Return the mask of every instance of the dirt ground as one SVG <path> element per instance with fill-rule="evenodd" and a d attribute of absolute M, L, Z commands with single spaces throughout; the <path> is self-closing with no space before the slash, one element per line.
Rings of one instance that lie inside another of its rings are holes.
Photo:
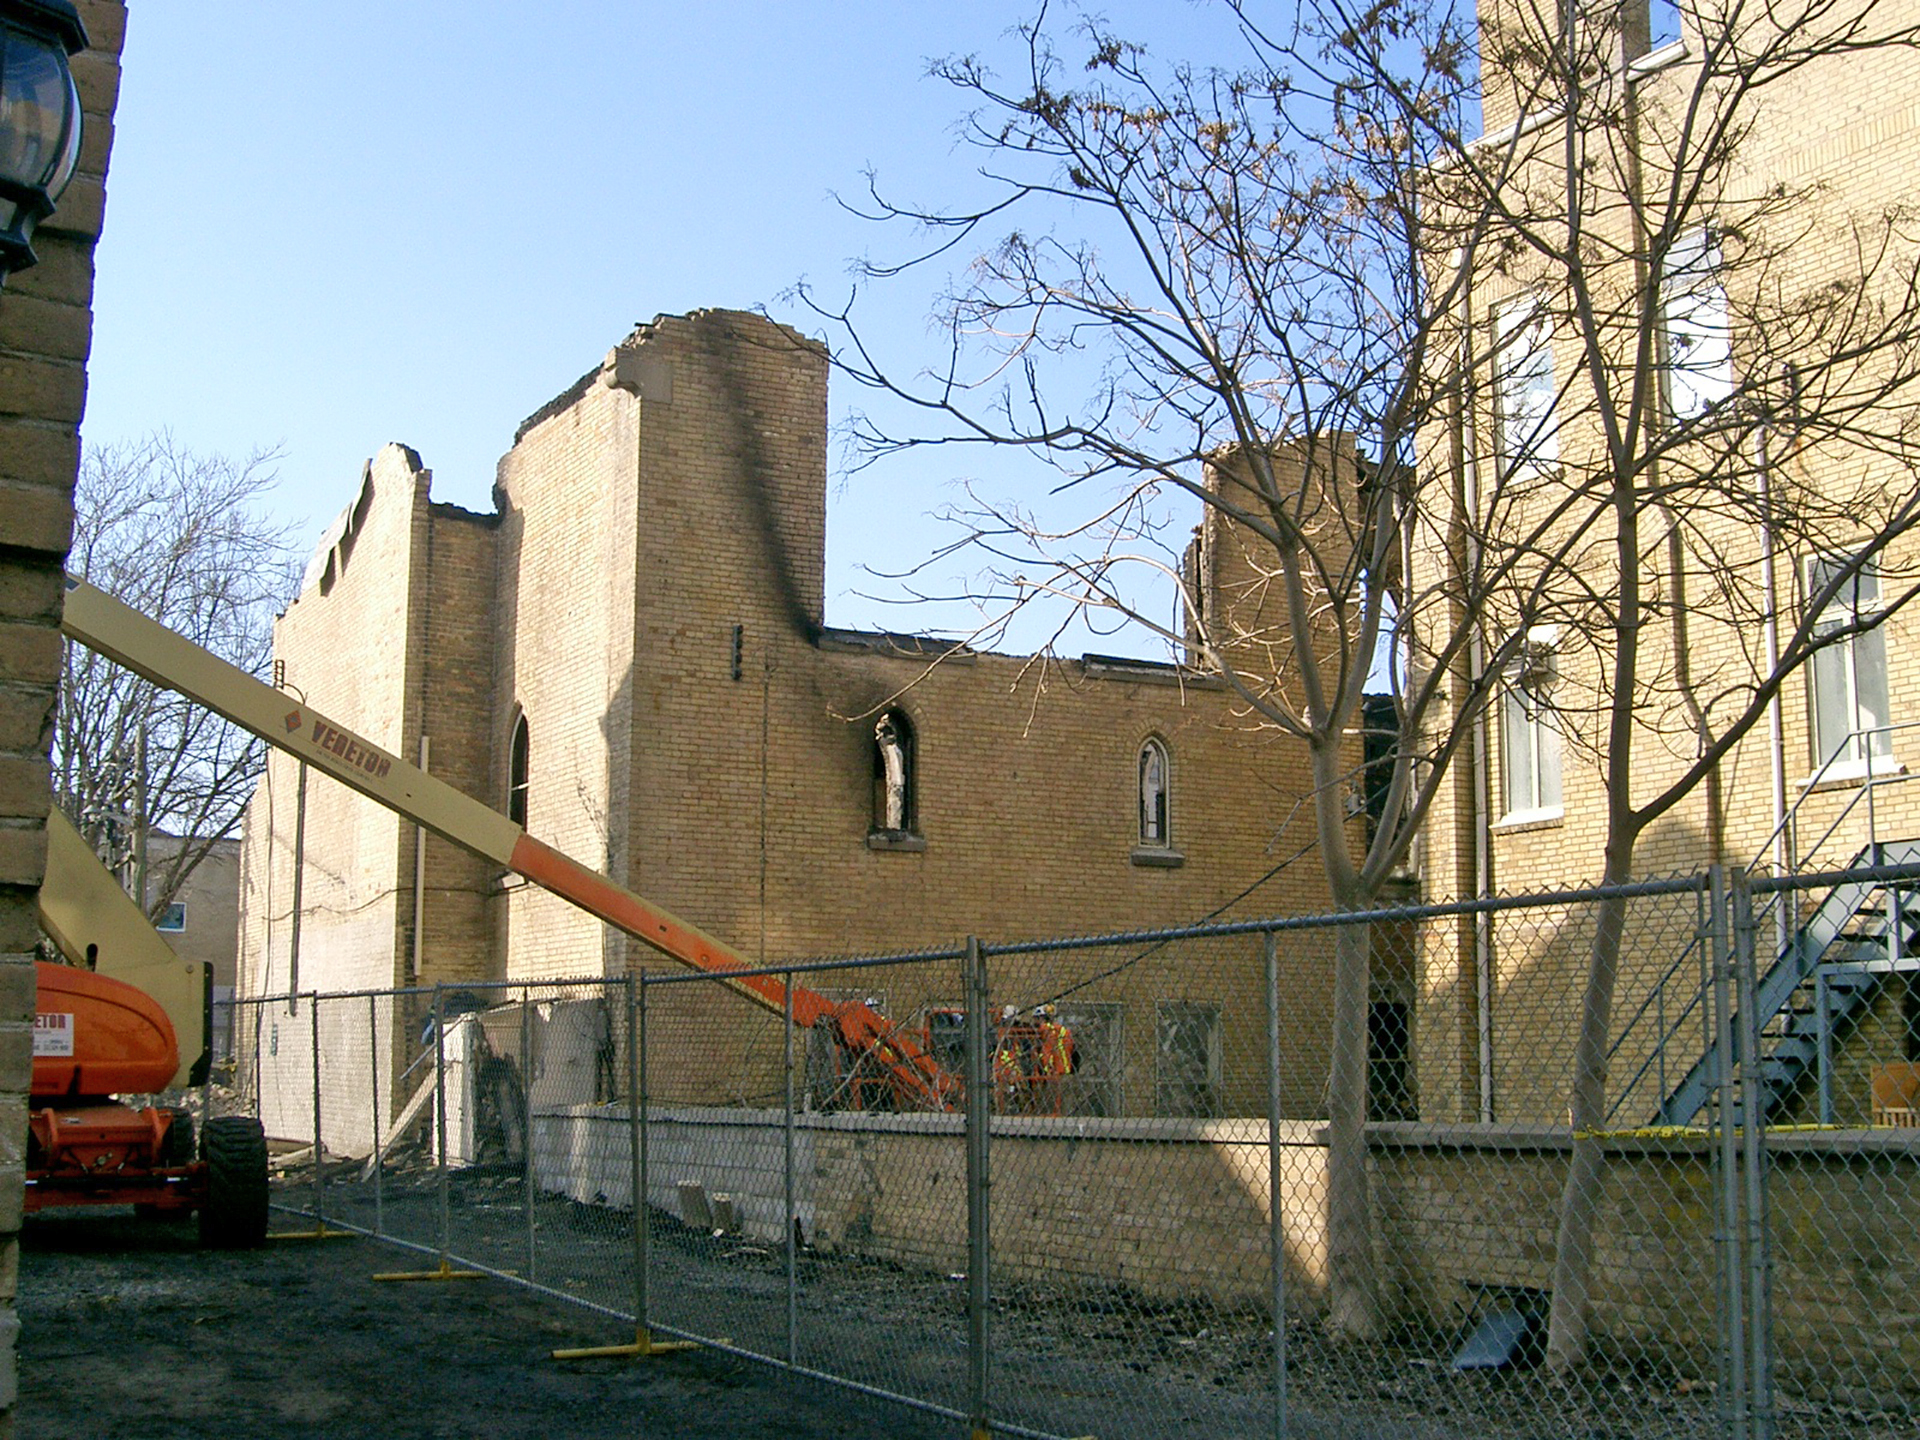
<path fill-rule="evenodd" d="M 399 1285 L 372 1284 L 373 1272 L 421 1268 L 419 1258 L 360 1238 L 281 1243 L 253 1252 L 203 1252 L 190 1223 L 157 1222 L 110 1210 L 31 1219 L 23 1235 L 19 1288 L 19 1440 L 254 1440 L 434 1439 L 486 1435 L 497 1440 L 631 1440 L 635 1437 L 782 1437 L 787 1440 L 882 1436 L 892 1440 L 953 1440 L 959 1424 L 705 1350 L 638 1361 L 553 1362 L 550 1349 L 621 1342 L 620 1324 L 491 1280 Z"/>

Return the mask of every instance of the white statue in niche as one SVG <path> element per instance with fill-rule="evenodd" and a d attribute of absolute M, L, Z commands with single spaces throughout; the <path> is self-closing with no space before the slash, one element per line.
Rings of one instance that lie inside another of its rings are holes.
<path fill-rule="evenodd" d="M 884 785 L 884 805 L 881 820 L 882 828 L 893 832 L 907 829 L 907 757 L 904 741 L 893 716 L 889 714 L 881 717 L 875 728 L 875 738 L 881 762 Z"/>

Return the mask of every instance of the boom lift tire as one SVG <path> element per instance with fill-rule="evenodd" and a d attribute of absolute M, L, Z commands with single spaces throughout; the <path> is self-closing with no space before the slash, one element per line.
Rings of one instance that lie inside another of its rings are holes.
<path fill-rule="evenodd" d="M 199 1235 L 204 1246 L 225 1249 L 249 1248 L 263 1244 L 267 1232 L 269 1199 L 266 1142 L 260 1121 L 246 1116 L 220 1116 L 207 1119 L 202 1135 L 202 1153 L 208 1167 L 207 1197 L 199 1212 Z"/>
<path fill-rule="evenodd" d="M 161 1150 L 161 1164 L 171 1166 L 184 1166 L 192 1163 L 196 1154 L 194 1123 L 192 1115 L 184 1109 L 173 1108 L 168 1111 L 171 1118 L 170 1126 Z"/>

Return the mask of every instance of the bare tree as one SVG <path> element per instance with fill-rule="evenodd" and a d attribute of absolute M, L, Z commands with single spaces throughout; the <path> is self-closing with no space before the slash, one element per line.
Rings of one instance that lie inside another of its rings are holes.
<path fill-rule="evenodd" d="M 1496 599 L 1481 624 L 1502 634 L 1550 624 L 1558 651 L 1544 704 L 1593 779 L 1606 819 L 1600 883 L 1636 878 L 1636 847 L 1650 825 L 1706 785 L 1710 860 L 1728 859 L 1717 778 L 1722 760 L 1778 705 L 1782 685 L 1828 646 L 1847 644 L 1913 598 L 1920 571 L 1904 539 L 1920 518 L 1920 281 L 1911 216 L 1884 195 L 1852 193 L 1817 178 L 1790 183 L 1780 147 L 1810 117 L 1809 99 L 1865 61 L 1898 59 L 1920 35 L 1897 7 L 1868 0 L 1803 0 L 1788 7 L 1731 0 L 1680 7 L 1678 41 L 1651 55 L 1646 7 L 1491 5 L 1482 16 L 1483 94 L 1504 127 L 1451 157 L 1433 189 L 1436 210 L 1492 219 L 1468 291 L 1491 314 L 1457 326 L 1462 432 L 1483 442 L 1453 467 L 1476 482 L 1466 521 L 1479 545 L 1514 554 L 1544 601 L 1524 614 Z M 1593 1231 L 1609 1110 L 1607 1084 L 1627 903 L 1614 895 L 1597 906 L 1569 1087 L 1573 1156 L 1562 1188 L 1548 1356 L 1561 1369 L 1586 1353 Z M 1825 553 L 1796 620 L 1783 615 L 1775 558 Z M 1541 518 L 1552 516 L 1554 545 L 1534 543 Z"/>
<path fill-rule="evenodd" d="M 137 608 L 250 673 L 263 676 L 270 660 L 272 620 L 294 594 L 295 572 L 287 525 L 265 511 L 264 502 L 275 483 L 274 454 L 256 451 L 242 460 L 193 453 L 161 434 L 141 442 L 86 451 L 77 481 L 70 572 Z M 53 750 L 55 801 L 132 889 L 144 879 L 148 914 L 159 916 L 218 841 L 234 833 L 262 766 L 262 746 L 229 723 L 70 641 L 66 644 Z M 151 830 L 178 837 L 148 864 L 143 840 Z"/>
<path fill-rule="evenodd" d="M 1389 87 L 1384 33 L 1331 31 L 1332 14 L 1305 15 L 1287 45 L 1299 64 L 1288 72 L 1262 47 L 1236 73 L 1153 67 L 1143 52 L 1090 21 L 1074 31 L 1083 55 L 1068 63 L 1041 18 L 1023 31 L 1026 67 L 1010 87 L 970 58 L 936 68 L 980 106 L 965 131 L 998 192 L 987 206 L 954 215 L 876 202 L 878 216 L 924 226 L 934 237 L 920 264 L 1014 224 L 979 253 L 945 302 L 946 358 L 935 374 L 900 380 L 866 348 L 850 308 L 837 309 L 843 369 L 920 413 L 905 431 L 868 422 L 858 436 L 873 456 L 932 443 L 1018 447 L 1045 457 L 1088 503 L 1085 522 L 1051 534 L 1014 508 L 976 509 L 968 542 L 987 558 L 981 588 L 1002 616 L 1055 599 L 1095 619 L 1144 628 L 1227 680 L 1250 722 L 1298 739 L 1310 754 L 1317 847 L 1337 909 L 1367 911 L 1402 864 L 1460 741 L 1445 738 L 1416 765 L 1410 749 L 1394 758 L 1370 841 L 1352 824 L 1359 752 L 1353 741 L 1378 641 L 1410 618 L 1399 584 L 1419 519 L 1413 450 L 1450 393 L 1426 363 L 1460 287 L 1431 277 L 1416 181 L 1457 141 L 1469 96 L 1464 32 L 1453 15 L 1410 5 L 1386 17 L 1418 40 L 1419 74 L 1404 88 Z M 1369 927 L 1338 930 L 1328 1091 L 1330 1294 L 1333 1327 L 1350 1336 L 1378 1330 L 1364 1146 Z M 1448 697 L 1443 678 L 1392 679 L 1408 734 Z M 1492 565 L 1421 602 L 1471 615 L 1499 579 Z M 1205 543 L 1190 557 L 1168 514 L 1178 496 L 1206 507 Z M 1471 715 L 1492 685 L 1456 699 Z M 1169 584 L 1180 596 L 1173 618 L 1162 607 Z"/>
<path fill-rule="evenodd" d="M 1548 704 L 1606 785 L 1609 842 L 1596 881 L 1629 879 L 1644 828 L 1708 780 L 1800 666 L 1904 604 L 1910 585 L 1840 624 L 1814 622 L 1867 569 L 1898 575 L 1892 544 L 1915 523 L 1916 288 L 1903 215 L 1833 217 L 1780 185 L 1750 185 L 1749 141 L 1768 91 L 1817 61 L 1907 43 L 1906 31 L 1875 31 L 1868 6 L 1800 5 L 1790 25 L 1771 11 L 1689 12 L 1688 79 L 1646 65 L 1646 12 L 1517 7 L 1478 18 L 1403 0 L 1351 9 L 1339 0 L 1309 0 L 1277 31 L 1238 5 L 1246 49 L 1233 71 L 1160 66 L 1094 21 L 1057 40 L 1044 12 L 1024 31 L 1023 71 L 1008 85 L 971 58 L 935 67 L 978 106 L 965 131 L 993 191 L 988 203 L 952 212 L 872 200 L 875 217 L 921 227 L 929 242 L 906 264 L 867 268 L 879 280 L 965 252 L 971 264 L 944 293 L 942 361 L 910 376 L 870 350 L 850 302 L 817 309 L 838 327 L 840 366 L 914 419 L 864 423 L 857 436 L 872 458 L 927 444 L 1015 447 L 1044 457 L 1085 504 L 1078 523 L 1048 529 L 1023 508 L 976 506 L 965 541 L 985 557 L 978 588 L 1007 614 L 1048 601 L 1146 629 L 1225 677 L 1251 722 L 1297 738 L 1311 757 L 1318 850 L 1336 909 L 1370 910 L 1435 808 L 1494 699 L 1526 680 L 1539 635 L 1564 634 Z M 1328 1088 L 1330 1325 L 1353 1338 L 1379 1329 L 1365 1160 L 1368 927 L 1342 926 L 1336 954 Z M 1766 645 L 1759 552 L 1729 539 L 1759 521 L 1777 550 L 1798 537 L 1846 535 L 1849 547 L 1798 625 Z M 1575 1132 L 1599 1131 L 1623 912 L 1602 907 L 1592 948 L 1572 1094 Z M 1601 1147 L 1590 1137 L 1573 1150 L 1555 1281 L 1554 1358 L 1572 1364 L 1584 1346 L 1587 1240 Z M 1349 829 L 1361 701 L 1383 636 L 1401 738 L 1370 837 Z M 1198 564 L 1170 539 L 1169 501 L 1184 496 L 1206 507 Z M 1795 270 L 1815 227 L 1837 227 L 1845 264 Z M 1490 137 L 1472 134 L 1480 94 L 1514 122 Z M 1842 451 L 1866 464 L 1781 466 L 1788 438 L 1799 458 Z M 1174 620 L 1159 609 L 1169 580 L 1181 596 Z"/>

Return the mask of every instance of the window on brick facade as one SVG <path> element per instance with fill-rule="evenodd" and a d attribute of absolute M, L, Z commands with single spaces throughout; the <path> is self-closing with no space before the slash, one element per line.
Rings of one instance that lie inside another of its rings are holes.
<path fill-rule="evenodd" d="M 1827 775 L 1865 769 L 1873 761 L 1890 757 L 1890 696 L 1884 631 L 1875 625 L 1817 650 L 1808 668 L 1815 762 Z M 1871 624 L 1879 618 L 1881 591 L 1877 568 L 1869 562 L 1840 584 L 1815 617 L 1815 636 L 1830 636 L 1862 622 Z M 1805 583 L 1810 605 L 1830 587 L 1851 556 L 1816 556 L 1807 561 Z"/>
<path fill-rule="evenodd" d="M 1144 847 L 1170 848 L 1172 844 L 1170 825 L 1170 757 L 1166 745 L 1157 738 L 1148 738 L 1141 747 L 1138 758 L 1138 841 Z"/>
<path fill-rule="evenodd" d="M 1369 1002 L 1367 1087 L 1369 1118 L 1386 1121 L 1407 1121 L 1419 1118 L 1414 1100 L 1411 1055 L 1411 1007 L 1402 1000 L 1376 999 Z"/>
<path fill-rule="evenodd" d="M 1557 429 L 1554 418 L 1555 386 L 1550 317 L 1537 296 L 1523 295 L 1499 304 L 1493 313 L 1495 347 L 1497 455 L 1502 476 L 1522 475 L 1549 467 L 1557 460 Z"/>
<path fill-rule="evenodd" d="M 904 711 L 891 708 L 875 722 L 872 751 L 873 788 L 872 830 L 886 834 L 917 834 L 920 825 L 917 809 L 917 749 L 914 727 Z"/>
<path fill-rule="evenodd" d="M 529 760 L 529 730 L 526 716 L 523 712 L 516 719 L 510 743 L 507 812 L 509 819 L 524 829 L 528 821 Z"/>
<path fill-rule="evenodd" d="M 1720 249 L 1710 233 L 1701 229 L 1674 245 L 1667 255 L 1660 293 L 1663 359 L 1662 375 L 1666 413 L 1672 420 L 1684 422 L 1698 417 L 1733 393 L 1734 377 L 1727 294 L 1721 279 Z"/>
<path fill-rule="evenodd" d="M 1501 709 L 1505 819 L 1514 820 L 1560 816 L 1562 810 L 1561 732 L 1550 698 L 1556 672 L 1557 631 L 1549 626 L 1531 628 L 1509 663 Z"/>
<path fill-rule="evenodd" d="M 1122 1113 L 1124 1066 L 1123 1031 L 1123 1008 L 1120 1004 L 1097 1002 L 1069 1002 L 1059 1005 L 1056 1018 L 1071 1035 L 1072 1059 L 1063 1113 L 1092 1116 L 1116 1116 Z"/>
<path fill-rule="evenodd" d="M 1187 1002 L 1162 1002 L 1157 1010 L 1155 1114 L 1168 1117 L 1215 1118 L 1221 1114 L 1221 1010 L 1217 1005 Z"/>

